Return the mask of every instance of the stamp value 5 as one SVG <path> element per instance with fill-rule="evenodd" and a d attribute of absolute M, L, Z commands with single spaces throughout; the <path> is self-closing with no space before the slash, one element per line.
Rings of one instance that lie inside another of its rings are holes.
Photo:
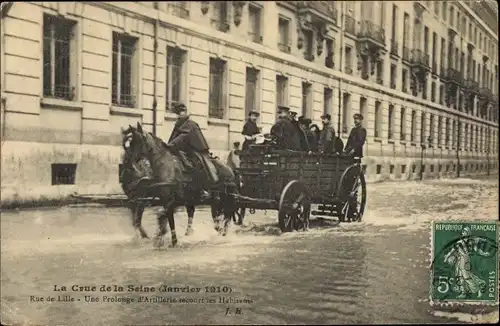
<path fill-rule="evenodd" d="M 499 224 L 495 222 L 463 222 L 444 221 L 432 223 L 432 256 L 430 298 L 432 303 L 461 303 L 484 304 L 498 304 L 499 298 L 498 290 L 499 286 L 499 254 L 498 250 L 499 236 Z"/>

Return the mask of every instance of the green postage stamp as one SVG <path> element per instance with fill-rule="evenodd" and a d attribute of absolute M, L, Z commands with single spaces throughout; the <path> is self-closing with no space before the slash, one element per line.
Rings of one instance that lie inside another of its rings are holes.
<path fill-rule="evenodd" d="M 498 250 L 499 236 L 499 225 L 496 221 L 488 222 L 482 222 L 472 221 L 468 222 L 456 221 L 445 221 L 432 223 L 432 256 L 430 298 L 431 303 L 453 303 L 492 304 L 497 305 L 499 301 L 499 254 Z"/>

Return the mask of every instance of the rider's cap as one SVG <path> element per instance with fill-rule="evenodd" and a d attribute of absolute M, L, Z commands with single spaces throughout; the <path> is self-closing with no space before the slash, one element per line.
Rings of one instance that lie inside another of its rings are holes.
<path fill-rule="evenodd" d="M 357 113 L 353 115 L 353 119 L 356 119 L 363 120 L 363 115 L 359 113 Z"/>
<path fill-rule="evenodd" d="M 173 112 L 176 114 L 178 114 L 183 111 L 187 111 L 187 109 L 185 105 L 181 103 L 176 104 L 173 108 Z"/>
<path fill-rule="evenodd" d="M 331 120 L 331 115 L 329 114 L 325 114 L 321 116 L 321 119 L 326 119 Z"/>
<path fill-rule="evenodd" d="M 238 141 L 237 141 L 233 143 L 234 148 L 235 147 L 239 147 L 240 146 L 240 142 Z"/>
<path fill-rule="evenodd" d="M 278 109 L 278 113 L 287 112 L 291 111 L 290 110 L 288 107 L 284 106 L 279 106 Z"/>
<path fill-rule="evenodd" d="M 248 114 L 248 116 L 255 115 L 253 116 L 259 117 L 260 115 L 260 113 L 254 110 L 251 110 Z"/>
<path fill-rule="evenodd" d="M 298 118 L 298 122 L 303 124 L 304 122 L 305 124 L 305 117 L 303 116 L 301 116 Z"/>
<path fill-rule="evenodd" d="M 312 122 L 312 120 L 308 118 L 305 118 L 303 123 L 306 125 L 310 125 Z"/>
<path fill-rule="evenodd" d="M 297 112 L 293 111 L 289 111 L 290 116 L 295 117 L 297 114 Z"/>

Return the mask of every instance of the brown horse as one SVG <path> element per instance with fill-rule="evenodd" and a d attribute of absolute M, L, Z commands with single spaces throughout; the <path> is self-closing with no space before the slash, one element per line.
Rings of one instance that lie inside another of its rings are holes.
<path fill-rule="evenodd" d="M 120 183 L 124 192 L 128 199 L 128 206 L 132 215 L 132 224 L 138 237 L 145 239 L 149 238 L 142 225 L 142 219 L 144 211 L 147 205 L 144 201 L 138 199 L 143 198 L 154 197 L 154 192 L 151 186 L 153 182 L 153 172 L 149 162 L 145 156 L 139 157 L 136 161 L 132 159 L 129 149 L 131 141 L 133 127 L 129 125 L 127 130 L 121 129 L 122 137 L 122 146 L 124 150 L 123 163 L 123 169 L 120 175 Z M 188 216 L 188 224 L 185 235 L 188 236 L 192 234 L 193 230 L 192 226 L 194 217 L 195 209 L 195 205 L 186 205 L 186 209 Z"/>
<path fill-rule="evenodd" d="M 171 150 L 166 147 L 162 140 L 148 132 L 144 132 L 140 123 L 137 123 L 137 129 L 131 128 L 131 139 L 129 149 L 131 159 L 136 160 L 140 157 L 146 157 L 152 167 L 154 183 L 150 187 L 155 196 L 159 198 L 164 210 L 158 217 L 158 229 L 154 241 L 155 247 L 161 247 L 165 243 L 163 238 L 167 231 L 166 226 L 167 220 L 171 231 L 172 245 L 176 245 L 178 241 L 176 236 L 174 214 L 176 208 L 182 205 L 194 206 L 201 204 L 200 197 L 200 187 L 202 183 L 191 173 L 186 172 L 183 163 Z M 212 206 L 223 208 L 224 222 L 223 234 L 226 234 L 228 225 L 234 213 L 235 207 L 235 201 L 232 194 L 236 192 L 235 176 L 231 169 L 219 160 L 212 160 L 220 181 L 211 188 L 212 198 Z M 221 220 L 214 216 L 217 230 L 221 230 L 220 224 Z"/>

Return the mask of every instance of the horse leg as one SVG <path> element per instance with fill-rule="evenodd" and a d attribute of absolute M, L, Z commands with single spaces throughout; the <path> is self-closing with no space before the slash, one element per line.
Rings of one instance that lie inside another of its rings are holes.
<path fill-rule="evenodd" d="M 138 204 L 135 209 L 135 217 L 134 226 L 138 231 L 141 238 L 142 239 L 149 239 L 149 237 L 142 225 L 142 219 L 145 208 L 144 204 Z"/>
<path fill-rule="evenodd" d="M 166 214 L 171 232 L 171 235 L 172 247 L 174 247 L 177 245 L 178 241 L 176 234 L 175 224 L 174 213 L 174 209 L 173 205 L 166 210 Z"/>
<path fill-rule="evenodd" d="M 233 218 L 235 214 L 235 201 L 233 197 L 226 194 L 223 196 L 223 206 L 224 220 L 224 224 L 222 234 L 224 236 L 228 235 L 227 234 L 230 223 Z"/>
<path fill-rule="evenodd" d="M 159 248 L 163 246 L 164 244 L 164 235 L 166 234 L 167 230 L 167 225 L 166 227 L 167 219 L 168 219 L 167 212 L 168 208 L 164 208 L 164 210 L 158 214 L 157 220 L 158 224 L 158 229 L 153 242 L 154 247 Z"/>
<path fill-rule="evenodd" d="M 188 236 L 192 234 L 193 234 L 193 230 L 192 226 L 195 210 L 195 206 L 191 204 L 187 205 L 186 204 L 186 209 L 188 216 L 188 223 L 185 235 Z"/>

